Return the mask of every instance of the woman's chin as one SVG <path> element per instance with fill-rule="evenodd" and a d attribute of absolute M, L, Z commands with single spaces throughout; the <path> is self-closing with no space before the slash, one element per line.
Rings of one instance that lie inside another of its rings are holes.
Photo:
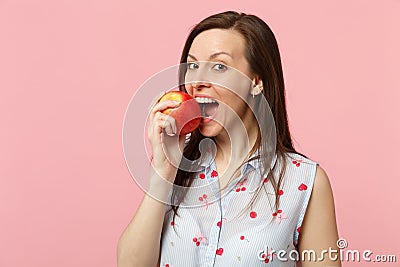
<path fill-rule="evenodd" d="M 199 130 L 202 135 L 206 137 L 214 137 L 218 135 L 218 134 L 222 132 L 223 128 L 220 124 L 213 120 L 212 120 L 205 123 L 200 123 Z"/>

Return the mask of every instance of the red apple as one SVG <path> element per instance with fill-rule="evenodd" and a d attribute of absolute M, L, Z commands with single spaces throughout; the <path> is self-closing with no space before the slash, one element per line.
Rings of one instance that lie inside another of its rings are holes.
<path fill-rule="evenodd" d="M 165 114 L 169 115 L 175 119 L 177 128 L 177 132 L 181 135 L 185 135 L 195 130 L 199 125 L 201 121 L 201 111 L 200 106 L 194 98 L 187 94 L 181 91 L 170 91 L 162 96 L 159 100 L 159 102 L 169 100 L 179 101 L 182 104 L 176 108 L 169 108 L 162 111 Z"/>

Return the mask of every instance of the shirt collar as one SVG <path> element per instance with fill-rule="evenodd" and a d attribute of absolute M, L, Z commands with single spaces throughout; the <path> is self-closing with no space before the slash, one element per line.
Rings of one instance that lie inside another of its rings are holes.
<path fill-rule="evenodd" d="M 243 167 L 245 168 L 244 170 L 246 171 L 247 166 L 251 166 L 251 168 L 253 168 L 262 172 L 264 169 L 262 165 L 259 163 L 261 163 L 259 158 L 250 161 L 246 163 L 245 163 Z M 272 157 L 271 166 L 270 168 L 272 169 L 276 162 L 277 156 L 277 155 L 275 152 L 273 159 Z M 258 149 L 251 155 L 250 159 L 259 155 L 259 149 Z"/>
<path fill-rule="evenodd" d="M 200 166 L 207 167 L 211 165 L 214 161 L 214 156 L 210 148 L 204 154 L 204 155 L 200 162 Z M 247 171 L 247 168 L 252 168 L 263 172 L 263 168 L 261 168 L 259 159 L 255 159 L 245 163 L 242 167 L 242 173 Z M 277 156 L 277 154 L 275 153 L 271 163 L 271 169 L 272 169 L 276 162 Z M 250 159 L 259 155 L 259 149 L 258 149 L 251 155 Z"/>

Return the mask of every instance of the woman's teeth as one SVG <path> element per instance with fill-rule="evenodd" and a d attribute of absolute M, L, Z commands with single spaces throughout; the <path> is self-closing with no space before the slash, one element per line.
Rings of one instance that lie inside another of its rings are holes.
<path fill-rule="evenodd" d="M 213 103 L 217 103 L 216 101 L 211 98 L 197 97 L 194 99 L 200 104 Z"/>

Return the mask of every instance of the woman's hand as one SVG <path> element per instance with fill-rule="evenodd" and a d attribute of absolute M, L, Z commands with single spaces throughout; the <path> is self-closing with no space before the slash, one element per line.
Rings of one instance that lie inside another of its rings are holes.
<path fill-rule="evenodd" d="M 153 155 L 152 158 L 152 166 L 154 173 L 158 176 L 171 183 L 173 183 L 177 172 L 182 155 L 185 139 L 185 135 L 181 136 L 177 135 L 177 129 L 175 120 L 172 117 L 162 113 L 162 111 L 168 108 L 177 108 L 181 103 L 177 101 L 167 100 L 166 101 L 156 102 L 152 107 L 150 111 L 148 130 L 148 137 L 151 147 Z M 152 176 L 151 179 L 155 179 Z"/>

